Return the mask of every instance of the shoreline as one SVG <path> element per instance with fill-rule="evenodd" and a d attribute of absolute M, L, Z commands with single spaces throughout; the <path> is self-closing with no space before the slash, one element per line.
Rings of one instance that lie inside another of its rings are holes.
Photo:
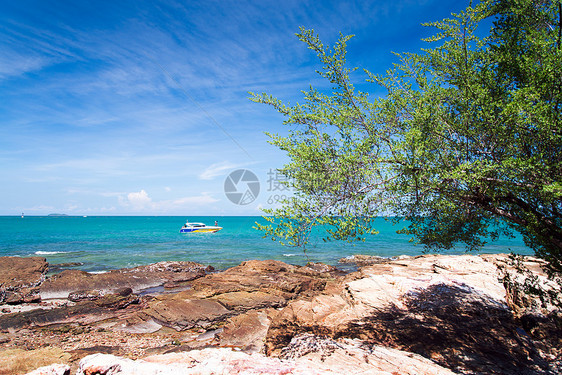
<path fill-rule="evenodd" d="M 391 259 L 357 256 L 357 271 L 345 273 L 332 266 L 317 263 L 299 267 L 278 261 L 246 261 L 237 266 L 218 271 L 195 262 L 165 262 L 93 275 L 77 270 L 66 270 L 48 277 L 44 259 L 33 259 L 19 269 L 8 262 L 25 263 L 26 258 L 0 259 L 0 264 L 11 269 L 1 271 L 3 289 L 0 310 L 0 370 L 9 363 L 25 363 L 26 353 L 34 353 L 45 361 L 30 364 L 36 368 L 58 362 L 77 372 L 106 360 L 148 375 L 152 365 L 164 369 L 182 365 L 182 373 L 189 374 L 188 368 L 197 369 L 197 364 L 212 360 L 229 374 L 239 365 L 272 369 L 285 366 L 291 374 L 311 367 L 320 374 L 351 372 L 361 368 L 366 372 L 398 370 L 403 373 L 443 373 L 504 372 L 514 366 L 532 371 L 548 371 L 562 364 L 562 337 L 560 312 L 553 307 L 541 307 L 528 301 L 520 291 L 506 289 L 498 279 L 502 272 L 513 272 L 507 264 L 507 255 L 424 255 Z M 540 270 L 540 261 L 528 256 L 527 264 L 543 282 L 547 282 Z M 20 306 L 21 312 L 8 312 L 8 306 Z M 141 293 L 149 287 L 158 293 Z M 20 305 L 13 293 L 20 293 Z M 476 363 L 465 358 L 480 358 Z M 28 366 L 24 373 L 35 369 Z"/>

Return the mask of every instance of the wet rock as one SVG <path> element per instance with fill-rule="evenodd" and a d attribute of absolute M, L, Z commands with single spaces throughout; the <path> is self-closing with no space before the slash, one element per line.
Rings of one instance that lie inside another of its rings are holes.
<path fill-rule="evenodd" d="M 68 263 L 49 264 L 49 268 L 48 273 L 51 274 L 58 273 L 66 269 L 71 269 L 77 267 L 83 266 L 85 264 L 81 262 L 66 262 Z"/>
<path fill-rule="evenodd" d="M 154 264 L 128 269 L 116 270 L 100 274 L 92 274 L 78 270 L 66 270 L 47 279 L 41 286 L 41 295 L 43 299 L 66 298 L 72 293 L 82 290 L 98 291 L 102 294 L 117 293 L 125 288 L 129 288 L 133 293 L 138 293 L 145 289 L 162 285 L 168 282 L 178 283 L 193 280 L 205 276 L 213 267 L 207 267 L 194 262 L 161 262 Z"/>

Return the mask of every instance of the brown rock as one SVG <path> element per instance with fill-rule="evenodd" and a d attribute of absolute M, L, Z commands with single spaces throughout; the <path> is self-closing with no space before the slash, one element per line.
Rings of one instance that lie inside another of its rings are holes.
<path fill-rule="evenodd" d="M 284 306 L 290 300 L 300 295 L 314 295 L 323 290 L 328 280 L 334 277 L 331 268 L 324 266 L 319 272 L 313 268 L 294 266 L 278 261 L 269 260 L 267 261 L 248 261 L 222 272 L 208 275 L 194 280 L 189 283 L 191 289 L 172 295 L 159 296 L 153 301 L 149 303 L 149 308 L 143 312 L 160 324 L 179 330 L 183 330 L 195 327 L 207 327 L 213 324 L 224 322 L 227 318 L 250 310 Z"/>
<path fill-rule="evenodd" d="M 200 298 L 207 298 L 215 295 L 233 292 L 245 291 L 249 292 L 260 291 L 280 296 L 286 299 L 294 298 L 298 294 L 316 294 L 325 287 L 327 279 L 333 278 L 332 274 L 315 271 L 311 268 L 295 266 L 278 261 L 271 260 L 263 261 L 252 260 L 248 261 L 219 273 L 212 274 L 200 279 L 194 280 L 191 284 L 194 294 Z"/>
<path fill-rule="evenodd" d="M 200 299 L 184 299 L 176 297 L 163 296 L 151 303 L 149 308 L 143 312 L 152 318 L 158 323 L 175 329 L 179 331 L 195 327 L 208 327 L 214 323 L 222 321 L 233 314 L 217 301 Z"/>
<path fill-rule="evenodd" d="M 118 296 L 126 297 L 132 294 L 133 292 L 133 290 L 132 289 L 128 287 L 123 287 L 125 288 L 121 288 L 117 290 L 116 290 L 115 294 L 120 295 Z"/>
<path fill-rule="evenodd" d="M 21 257 L 0 257 L 0 286 L 5 289 L 10 289 L 34 286 L 39 285 L 43 280 L 48 268 L 48 264 L 45 258 L 39 257 L 29 257 L 25 258 Z"/>
<path fill-rule="evenodd" d="M 357 267 L 361 267 L 388 262 L 392 260 L 391 258 L 382 257 L 378 256 L 357 254 L 348 257 L 342 258 L 339 261 L 340 264 L 353 264 L 357 266 Z"/>
<path fill-rule="evenodd" d="M 78 270 L 66 270 L 46 280 L 41 286 L 41 295 L 43 299 L 62 298 L 68 298 L 69 294 L 82 290 L 98 291 L 102 294 L 117 293 L 128 287 L 132 292 L 138 293 L 145 289 L 162 285 L 168 282 L 173 282 L 193 280 L 204 276 L 211 268 L 192 262 L 161 262 L 155 264 L 128 269 L 116 270 L 100 274 L 92 274 Z"/>
<path fill-rule="evenodd" d="M 336 267 L 322 263 L 316 263 L 309 262 L 306 266 L 300 269 L 299 271 L 309 269 L 313 271 L 315 273 L 336 274 L 341 274 L 339 270 Z"/>
<path fill-rule="evenodd" d="M 37 289 L 37 293 L 33 293 L 24 295 L 24 303 L 40 303 L 41 301 L 41 297 Z"/>
<path fill-rule="evenodd" d="M 73 292 L 68 295 L 68 300 L 75 302 L 81 301 L 84 300 L 89 300 L 91 301 L 99 299 L 102 295 L 99 291 L 95 290 L 81 290 L 79 291 Z"/>
<path fill-rule="evenodd" d="M 45 277 L 48 267 L 45 258 L 37 257 L 22 258 L 20 257 L 0 257 L 0 303 L 15 304 L 20 304 L 26 302 L 30 303 L 39 302 L 40 298 L 35 287 L 41 284 Z"/>
<path fill-rule="evenodd" d="M 124 296 L 117 294 L 107 294 L 102 297 L 95 300 L 95 305 L 108 309 L 116 310 L 123 309 L 131 305 L 140 303 L 140 299 L 136 294 L 131 294 Z"/>
<path fill-rule="evenodd" d="M 263 310 L 256 311 L 254 310 L 231 318 L 225 326 L 219 336 L 219 342 L 220 346 L 236 347 L 240 348 L 246 352 L 253 353 L 259 353 L 264 351 L 265 338 L 270 324 L 267 311 Z"/>
<path fill-rule="evenodd" d="M 4 303 L 13 305 L 16 304 L 20 304 L 24 302 L 24 298 L 20 293 L 16 292 L 9 292 L 9 291 L 5 293 L 4 302 Z"/>
<path fill-rule="evenodd" d="M 241 291 L 239 292 L 234 292 L 224 293 L 210 298 L 217 301 L 230 310 L 243 311 L 266 308 L 267 307 L 280 307 L 285 305 L 286 300 L 278 296 L 258 291 L 252 292 Z"/>
<path fill-rule="evenodd" d="M 133 295 L 123 297 L 116 295 L 107 295 L 95 301 L 84 300 L 72 305 L 44 310 L 38 309 L 17 313 L 8 314 L 0 316 L 0 330 L 11 329 L 20 329 L 26 327 L 48 326 L 55 324 L 69 324 L 73 323 L 84 324 L 88 324 L 118 317 L 126 313 L 131 313 L 141 308 L 139 306 L 133 309 L 132 306 L 137 306 L 139 300 L 137 296 Z"/>

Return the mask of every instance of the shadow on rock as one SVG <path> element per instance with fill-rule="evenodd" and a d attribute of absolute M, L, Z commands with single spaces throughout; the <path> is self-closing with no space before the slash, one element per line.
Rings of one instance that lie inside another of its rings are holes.
<path fill-rule="evenodd" d="M 466 373 L 509 373 L 526 374 L 549 373 L 549 365 L 541 356 L 531 337 L 520 327 L 510 311 L 506 306 L 475 292 L 469 287 L 462 285 L 456 286 L 437 284 L 419 292 L 406 295 L 406 310 L 394 308 L 373 315 L 367 319 L 350 324 L 347 330 L 338 335 L 342 337 L 358 337 L 370 343 L 383 345 L 419 354 L 455 371 Z"/>

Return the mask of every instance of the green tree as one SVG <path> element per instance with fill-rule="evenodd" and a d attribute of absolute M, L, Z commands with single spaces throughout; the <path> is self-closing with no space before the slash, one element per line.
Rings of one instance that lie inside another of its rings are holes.
<path fill-rule="evenodd" d="M 359 240 L 376 231 L 372 218 L 389 212 L 408 220 L 410 224 L 401 230 L 428 248 L 447 249 L 460 242 L 470 250 L 480 248 L 486 239 L 518 231 L 536 254 L 548 261 L 550 272 L 562 272 L 562 62 L 560 1 L 498 0 L 481 2 L 445 20 L 425 25 L 437 28 L 437 33 L 426 41 L 429 47 L 416 54 L 408 53 L 397 55 L 400 62 L 382 76 L 365 71 L 367 80 L 386 89 L 386 96 L 375 98 L 354 88 L 350 76 L 354 70 L 346 67 L 346 43 L 352 36 L 342 36 L 333 47 L 326 47 L 312 30 L 301 29 L 297 37 L 316 53 L 324 67 L 318 73 L 330 82 L 332 90 L 308 89 L 302 104 L 286 105 L 269 94 L 252 94 L 253 101 L 270 105 L 286 117 L 284 123 L 289 126 L 289 136 L 270 134 L 271 143 L 288 153 L 290 162 L 279 170 L 287 176 L 296 194 L 278 209 L 266 210 L 270 224 L 258 226 L 268 235 L 290 245 L 305 245 L 313 227 L 319 225 L 328 228 L 327 239 Z M 493 21 L 489 31 L 476 30 L 484 19 Z"/>

